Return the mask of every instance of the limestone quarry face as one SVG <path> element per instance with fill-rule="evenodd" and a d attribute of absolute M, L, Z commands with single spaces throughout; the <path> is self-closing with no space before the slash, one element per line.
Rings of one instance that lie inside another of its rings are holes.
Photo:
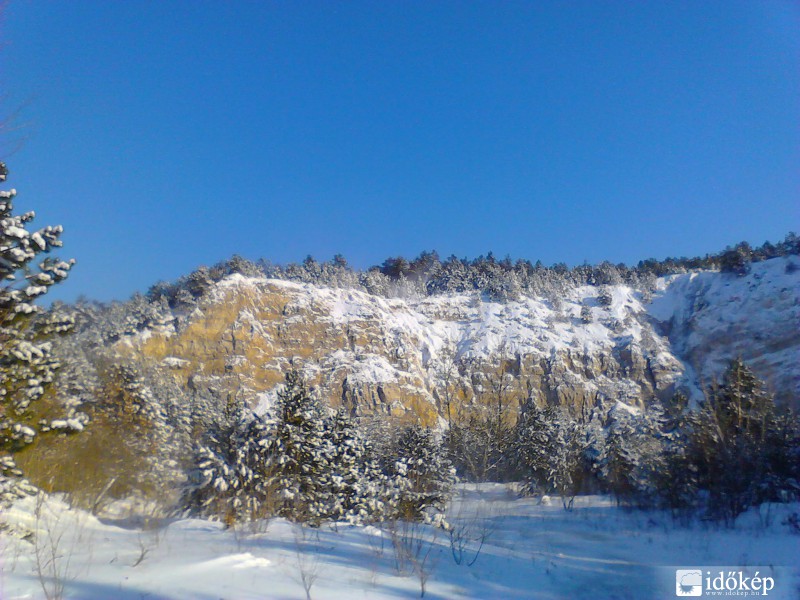
<path fill-rule="evenodd" d="M 732 358 L 740 358 L 752 368 L 778 402 L 800 408 L 800 256 L 788 256 L 752 264 L 749 274 L 742 276 L 709 272 L 694 273 L 666 278 L 660 281 L 661 290 L 647 308 L 663 333 L 668 336 L 674 353 L 683 360 L 695 383 L 707 385 L 716 380 Z"/>
<path fill-rule="evenodd" d="M 745 348 L 759 358 L 753 365 L 763 377 L 796 392 L 798 337 L 797 275 L 787 273 L 784 258 L 753 265 L 753 272 L 744 278 L 716 273 L 689 274 L 663 280 L 652 304 L 644 305 L 638 292 L 622 285 L 611 288 L 612 303 L 601 305 L 596 287 L 577 288 L 556 307 L 541 298 L 502 303 L 488 302 L 477 296 L 437 296 L 418 299 L 387 299 L 351 289 L 337 289 L 233 275 L 215 286 L 177 332 L 149 332 L 129 345 L 129 350 L 147 361 L 157 360 L 190 388 L 212 385 L 241 396 L 262 410 L 271 403 L 287 369 L 301 368 L 311 385 L 332 407 L 345 406 L 355 415 L 379 414 L 431 424 L 442 418 L 453 418 L 474 406 L 500 404 L 513 412 L 523 402 L 564 405 L 580 413 L 608 400 L 641 406 L 655 399 L 668 401 L 678 387 L 697 392 L 698 378 Z M 581 307 L 590 306 L 591 322 L 581 319 Z M 727 327 L 714 326 L 722 318 L 733 319 Z"/>

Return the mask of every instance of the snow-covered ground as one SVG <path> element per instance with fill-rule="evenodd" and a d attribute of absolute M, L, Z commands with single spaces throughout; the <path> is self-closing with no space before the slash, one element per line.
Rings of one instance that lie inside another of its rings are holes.
<path fill-rule="evenodd" d="M 427 598 L 675 598 L 675 569 L 715 565 L 760 567 L 760 576 L 775 578 L 769 598 L 800 598 L 800 577 L 795 569 L 800 555 L 800 537 L 782 523 L 799 505 L 781 505 L 744 514 L 733 531 L 702 523 L 679 527 L 664 513 L 625 511 L 605 497 L 580 497 L 571 513 L 563 510 L 557 498 L 550 502 L 518 498 L 502 485 L 463 486 L 449 510 L 455 542 L 447 532 L 420 525 L 399 524 L 393 528 L 329 526 L 318 529 L 302 528 L 279 519 L 234 529 L 202 520 L 187 519 L 143 525 L 129 520 L 98 519 L 53 500 L 37 504 L 35 499 L 24 500 L 0 516 L 6 523 L 39 531 L 37 544 L 0 534 L 0 599 L 45 598 L 63 586 L 64 598 L 95 600 L 187 599 L 228 600 L 287 598 L 315 598 L 419 598 L 423 578 Z"/>

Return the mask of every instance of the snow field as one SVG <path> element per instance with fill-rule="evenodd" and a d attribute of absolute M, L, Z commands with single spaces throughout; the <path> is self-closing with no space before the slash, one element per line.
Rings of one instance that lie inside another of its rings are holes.
<path fill-rule="evenodd" d="M 558 498 L 518 498 L 506 484 L 461 485 L 448 511 L 452 532 L 417 524 L 399 523 L 357 527 L 341 524 L 312 529 L 277 519 L 227 529 L 218 523 L 195 519 L 152 522 L 148 528 L 126 519 L 98 519 L 52 498 L 40 503 L 32 498 L 21 501 L 0 517 L 6 524 L 40 531 L 36 545 L 5 533 L 0 536 L 0 599 L 13 600 L 45 598 L 62 584 L 64 599 L 248 600 L 306 598 L 419 598 L 423 580 L 426 598 L 580 598 L 613 599 L 672 598 L 675 592 L 666 582 L 673 568 L 703 565 L 757 565 L 769 568 L 796 567 L 800 549 L 800 537 L 782 523 L 788 514 L 798 511 L 799 505 L 776 505 L 742 515 L 734 530 L 699 523 L 679 527 L 667 513 L 620 510 L 609 497 L 577 497 L 573 512 L 564 511 Z M 778 570 L 771 598 L 796 598 L 800 593 L 800 577 Z"/>

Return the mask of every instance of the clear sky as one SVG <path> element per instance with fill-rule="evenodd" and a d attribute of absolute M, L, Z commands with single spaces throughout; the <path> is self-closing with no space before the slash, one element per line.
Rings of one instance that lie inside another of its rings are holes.
<path fill-rule="evenodd" d="M 364 2 L 74 1 L 8 0 L 0 24 L 0 85 L 3 113 L 10 122 L 0 134 L 0 156 L 8 163 L 19 209 L 36 209 L 38 225 L 64 224 L 64 256 L 78 259 L 73 274 L 50 295 L 70 300 L 81 294 L 103 300 L 119 298 L 235 254 L 282 263 L 343 253 L 354 266 L 367 267 L 395 255 L 416 256 L 421 250 L 472 257 L 489 252 L 545 262 L 636 262 L 642 258 L 706 254 L 742 240 L 757 244 L 800 228 L 800 4 L 791 1 L 573 2 L 368 1 Z"/>

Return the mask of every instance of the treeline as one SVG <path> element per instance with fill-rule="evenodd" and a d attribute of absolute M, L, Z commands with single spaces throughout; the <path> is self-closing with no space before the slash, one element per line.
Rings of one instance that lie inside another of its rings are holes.
<path fill-rule="evenodd" d="M 19 463 L 34 480 L 71 493 L 74 503 L 96 509 L 116 498 L 141 498 L 169 513 L 188 513 L 228 522 L 279 516 L 312 524 L 328 521 L 369 522 L 398 519 L 439 522 L 456 476 L 462 480 L 519 482 L 523 493 L 558 496 L 568 510 L 577 494 L 609 493 L 625 506 L 667 509 L 680 519 L 699 517 L 733 525 L 740 513 L 763 502 L 800 500 L 800 421 L 790 409 L 778 407 L 751 370 L 739 360 L 733 361 L 719 383 L 707 388 L 705 400 L 692 409 L 682 395 L 663 406 L 655 402 L 640 410 L 612 400 L 583 410 L 518 400 L 502 378 L 489 383 L 480 403 L 450 405 L 445 382 L 439 390 L 444 428 L 430 429 L 391 421 L 381 416 L 359 418 L 324 406 L 295 371 L 290 371 L 275 403 L 263 414 L 255 414 L 243 398 L 215 388 L 215 378 L 195 378 L 189 387 L 180 387 L 162 369 L 97 361 L 65 363 L 58 380 L 71 382 L 87 415 L 85 432 L 59 432 Z"/>
<path fill-rule="evenodd" d="M 360 426 L 343 409 L 332 414 L 308 391 L 299 372 L 289 371 L 275 406 L 264 415 L 257 415 L 243 406 L 208 428 L 197 441 L 194 462 L 189 468 L 188 482 L 179 509 L 230 523 L 278 516 L 314 525 L 327 521 L 346 521 L 352 523 L 376 522 L 401 519 L 441 524 L 446 503 L 455 480 L 455 473 L 431 431 L 414 425 L 401 428 L 388 428 L 385 423 L 373 422 L 371 428 Z"/>
<path fill-rule="evenodd" d="M 489 404 L 462 421 L 453 421 L 440 433 L 417 426 L 390 427 L 386 421 L 356 420 L 342 411 L 327 412 L 306 388 L 298 372 L 291 371 L 274 407 L 261 417 L 240 406 L 235 416 L 213 424 L 196 443 L 196 451 L 181 508 L 197 514 L 232 521 L 278 515 L 315 525 L 327 520 L 365 522 L 393 519 L 441 521 L 445 503 L 456 480 L 521 482 L 523 493 L 559 496 L 567 510 L 579 493 L 608 493 L 627 506 L 667 509 L 684 519 L 698 516 L 732 526 L 740 514 L 763 503 L 792 501 L 800 498 L 800 421 L 789 409 L 778 409 L 762 384 L 745 364 L 735 359 L 699 408 L 690 411 L 680 397 L 666 409 L 656 403 L 641 411 L 619 403 L 597 407 L 582 417 L 561 407 L 526 405 L 514 421 Z"/>
<path fill-rule="evenodd" d="M 540 407 L 528 402 L 513 425 L 491 410 L 472 416 L 466 423 L 454 423 L 445 431 L 443 443 L 460 476 L 465 479 L 522 481 L 528 493 L 559 495 L 567 509 L 576 495 L 586 493 L 611 493 L 624 505 L 670 509 L 675 515 L 698 515 L 732 525 L 741 513 L 764 502 L 786 501 L 800 499 L 800 420 L 789 408 L 778 408 L 754 373 L 738 359 L 731 363 L 721 382 L 707 389 L 705 401 L 694 410 L 688 410 L 686 398 L 678 395 L 667 408 L 655 403 L 641 411 L 619 403 L 593 408 L 588 415 L 578 415 L 557 406 Z"/>
<path fill-rule="evenodd" d="M 310 256 L 300 264 L 276 265 L 264 260 L 253 262 L 238 256 L 210 267 L 202 267 L 174 282 L 160 282 L 150 288 L 146 297 L 153 301 L 164 301 L 172 308 L 189 307 L 215 283 L 234 273 L 250 276 L 274 278 L 320 285 L 361 289 L 369 293 L 386 296 L 429 295 L 454 293 L 481 292 L 491 300 L 506 301 L 524 295 L 551 298 L 562 297 L 566 291 L 576 286 L 626 284 L 644 290 L 651 289 L 658 277 L 705 269 L 716 269 L 740 275 L 746 274 L 751 263 L 788 255 L 800 253 L 800 237 L 791 231 L 783 241 L 774 244 L 767 242 L 755 248 L 744 242 L 706 257 L 653 259 L 642 260 L 634 267 L 606 262 L 595 265 L 581 265 L 571 268 L 562 262 L 546 268 L 540 261 L 498 259 L 491 253 L 471 260 L 454 256 L 443 259 L 435 252 L 424 252 L 414 259 L 399 257 L 388 258 L 382 264 L 363 271 L 352 269 L 340 254 L 326 262 L 320 262 Z"/>

